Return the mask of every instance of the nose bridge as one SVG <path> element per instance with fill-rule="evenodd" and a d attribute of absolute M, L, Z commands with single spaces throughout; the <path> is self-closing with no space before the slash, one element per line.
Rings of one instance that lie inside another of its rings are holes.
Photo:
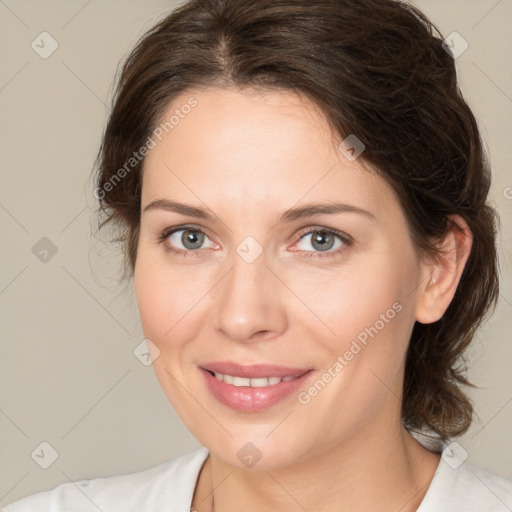
<path fill-rule="evenodd" d="M 278 289 L 281 284 L 268 267 L 265 255 L 261 250 L 259 254 L 254 253 L 256 248 L 250 240 L 244 240 L 230 257 L 230 270 L 221 282 L 215 302 L 213 321 L 214 328 L 234 341 L 247 342 L 259 340 L 263 337 L 271 338 L 281 333 L 286 327 L 286 309 L 279 299 L 282 295 Z"/>

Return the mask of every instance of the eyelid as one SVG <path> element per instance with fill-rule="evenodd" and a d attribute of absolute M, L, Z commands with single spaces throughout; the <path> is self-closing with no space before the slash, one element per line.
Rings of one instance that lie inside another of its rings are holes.
<path fill-rule="evenodd" d="M 160 236 L 162 238 L 168 238 L 172 234 L 178 231 L 183 230 L 187 230 L 196 231 L 208 236 L 205 229 L 198 225 L 192 224 L 187 224 L 183 225 L 179 225 L 170 227 L 163 230 Z"/>
<path fill-rule="evenodd" d="M 341 240 L 342 245 L 335 250 L 317 251 L 312 251 L 297 249 L 292 249 L 293 252 L 299 252 L 303 254 L 301 256 L 309 259 L 313 259 L 338 256 L 345 252 L 354 242 L 354 239 L 349 235 L 336 229 L 325 226 L 308 226 L 299 233 L 299 239 L 296 243 L 300 242 L 306 235 L 319 232 L 331 234 Z"/>
<path fill-rule="evenodd" d="M 339 238 L 343 243 L 341 247 L 336 250 L 318 251 L 308 251 L 297 249 L 292 249 L 293 252 L 304 252 L 306 257 L 314 257 L 334 256 L 343 252 L 354 242 L 353 238 L 349 235 L 336 229 L 325 226 L 309 226 L 302 229 L 298 234 L 298 239 L 295 244 L 301 241 L 306 235 L 319 232 L 331 234 Z M 185 224 L 171 227 L 163 230 L 157 240 L 164 245 L 167 251 L 186 256 L 196 256 L 201 254 L 206 248 L 185 250 L 176 248 L 166 243 L 167 239 L 176 232 L 184 230 L 191 230 L 202 234 L 211 240 L 217 246 L 219 245 L 211 239 L 205 229 L 198 225 L 192 224 Z"/>
<path fill-rule="evenodd" d="M 200 256 L 205 249 L 186 250 L 177 248 L 167 243 L 170 236 L 177 232 L 187 230 L 194 231 L 202 234 L 209 239 L 216 245 L 218 246 L 218 244 L 212 240 L 204 228 L 198 225 L 192 224 L 188 224 L 184 225 L 179 225 L 171 227 L 165 229 L 158 235 L 157 242 L 163 245 L 166 251 L 186 257 L 189 256 Z"/>
<path fill-rule="evenodd" d="M 299 233 L 299 240 L 303 238 L 305 235 L 316 232 L 321 232 L 330 233 L 339 237 L 343 241 L 348 244 L 354 243 L 354 239 L 349 235 L 339 230 L 325 226 L 309 226 L 302 229 Z"/>

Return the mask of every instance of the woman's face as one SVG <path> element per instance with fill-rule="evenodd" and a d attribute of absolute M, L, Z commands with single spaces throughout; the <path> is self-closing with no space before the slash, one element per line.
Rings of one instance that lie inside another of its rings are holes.
<path fill-rule="evenodd" d="M 154 146 L 146 157 L 143 177 L 141 226 L 135 274 L 135 288 L 143 329 L 155 359 L 152 364 L 164 392 L 192 434 L 215 455 L 234 467 L 250 467 L 259 458 L 257 468 L 277 468 L 323 454 L 341 443 L 381 443 L 399 429 L 405 351 L 417 314 L 418 294 L 424 271 L 411 242 L 405 219 L 395 195 L 382 178 L 362 168 L 354 153 L 341 151 L 324 118 L 311 104 L 288 92 L 260 95 L 212 88 L 183 94 L 172 103 L 163 120 L 173 119 L 165 128 L 153 133 Z"/>

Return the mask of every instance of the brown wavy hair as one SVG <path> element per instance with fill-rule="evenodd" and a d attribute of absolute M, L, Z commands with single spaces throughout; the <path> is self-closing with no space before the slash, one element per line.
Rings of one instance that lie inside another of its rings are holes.
<path fill-rule="evenodd" d="M 464 433 L 472 423 L 473 407 L 461 387 L 468 384 L 464 353 L 485 316 L 495 307 L 498 294 L 498 267 L 495 241 L 497 216 L 487 201 L 491 175 L 476 121 L 458 87 L 453 56 L 445 50 L 440 32 L 420 11 L 408 4 L 393 0 L 190 0 L 162 19 L 141 38 L 120 69 L 110 114 L 98 156 L 95 194 L 99 201 L 100 228 L 109 222 L 116 229 L 125 254 L 124 276 L 133 274 L 137 254 L 143 158 L 122 174 L 120 170 L 152 133 L 172 100 L 184 91 L 214 86 L 291 91 L 305 95 L 320 108 L 335 133 L 345 137 L 353 133 L 367 146 L 360 159 L 380 174 L 394 189 L 405 213 L 414 245 L 422 255 L 436 255 L 435 242 L 447 231 L 451 214 L 462 215 L 473 234 L 473 247 L 452 303 L 440 321 L 426 325 L 416 322 L 408 348 L 402 404 L 402 422 L 408 430 L 427 432 L 444 440 Z"/>

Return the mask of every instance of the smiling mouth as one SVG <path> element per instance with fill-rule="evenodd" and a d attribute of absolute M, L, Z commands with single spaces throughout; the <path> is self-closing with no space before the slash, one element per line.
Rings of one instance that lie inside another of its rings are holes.
<path fill-rule="evenodd" d="M 242 365 L 230 362 L 212 362 L 198 367 L 208 391 L 216 400 L 232 409 L 245 413 L 256 413 L 267 409 L 287 399 L 314 378 L 316 371 L 312 369 L 297 367 L 293 368 L 266 364 Z"/>
<path fill-rule="evenodd" d="M 294 380 L 303 375 L 307 371 L 291 376 L 287 376 L 281 377 L 277 376 L 253 378 L 239 377 L 212 371 L 210 370 L 205 370 L 218 380 L 227 384 L 239 387 L 247 387 L 258 388 L 278 385 L 282 382 L 286 382 Z"/>

